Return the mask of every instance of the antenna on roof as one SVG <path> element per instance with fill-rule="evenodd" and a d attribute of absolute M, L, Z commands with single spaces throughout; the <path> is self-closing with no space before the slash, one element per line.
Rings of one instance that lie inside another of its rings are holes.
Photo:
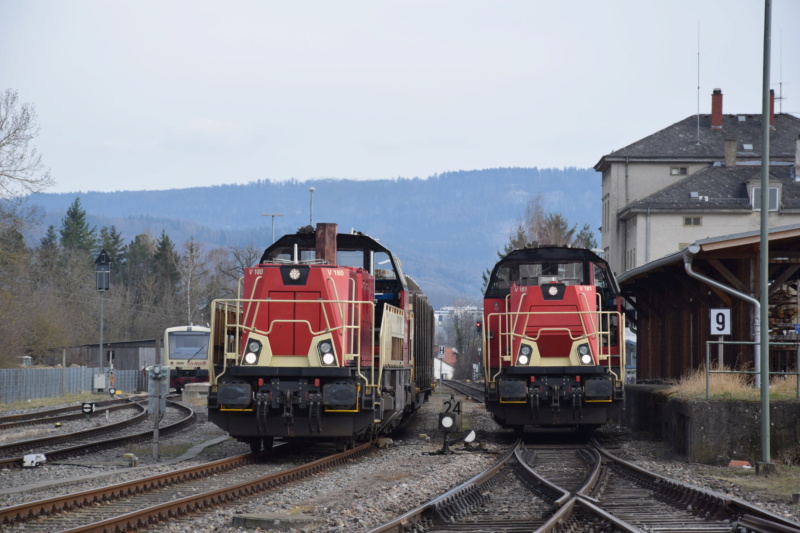
<path fill-rule="evenodd" d="M 779 103 L 779 114 L 782 114 L 782 102 L 784 98 L 782 95 L 782 87 L 783 83 L 782 78 L 782 30 L 781 28 L 779 43 L 779 93 L 777 99 Z"/>
<path fill-rule="evenodd" d="M 698 19 L 697 40 L 697 144 L 700 145 L 700 22 Z"/>

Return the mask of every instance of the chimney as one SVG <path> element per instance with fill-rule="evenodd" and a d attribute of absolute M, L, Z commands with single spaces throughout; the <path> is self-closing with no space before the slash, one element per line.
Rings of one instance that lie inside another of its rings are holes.
<path fill-rule="evenodd" d="M 728 168 L 734 168 L 736 165 L 736 157 L 737 143 L 736 139 L 725 139 L 725 166 Z"/>
<path fill-rule="evenodd" d="M 775 121 L 774 106 L 775 96 L 774 89 L 770 89 L 770 126 L 773 130 L 774 129 Z"/>
<path fill-rule="evenodd" d="M 338 225 L 334 223 L 318 223 L 316 230 L 316 259 L 325 261 L 328 264 L 336 264 L 337 248 L 337 239 Z"/>
<path fill-rule="evenodd" d="M 721 129 L 723 121 L 722 107 L 723 97 L 721 90 L 717 88 L 713 90 L 712 96 L 711 129 Z"/>

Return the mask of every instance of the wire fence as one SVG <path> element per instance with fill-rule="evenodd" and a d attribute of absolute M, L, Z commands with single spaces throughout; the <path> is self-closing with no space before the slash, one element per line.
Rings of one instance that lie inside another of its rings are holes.
<path fill-rule="evenodd" d="M 44 398 L 54 398 L 96 391 L 100 389 L 107 390 L 111 385 L 108 373 L 99 373 L 98 368 L 80 367 L 70 367 L 68 368 L 36 368 L 0 369 L 0 403 L 11 403 Z M 141 370 L 115 370 L 113 376 L 113 386 L 117 391 L 130 392 L 147 391 L 147 378 Z"/>

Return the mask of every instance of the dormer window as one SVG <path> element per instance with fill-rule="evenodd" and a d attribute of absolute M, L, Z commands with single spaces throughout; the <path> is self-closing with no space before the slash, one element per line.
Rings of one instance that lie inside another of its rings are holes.
<path fill-rule="evenodd" d="M 780 187 L 769 187 L 768 210 L 771 211 L 777 211 L 779 206 L 780 191 Z M 751 203 L 753 211 L 761 211 L 761 186 L 753 186 L 751 190 Z"/>
<path fill-rule="evenodd" d="M 671 167 L 670 171 L 670 175 L 675 176 L 683 176 L 688 175 L 688 167 Z"/>

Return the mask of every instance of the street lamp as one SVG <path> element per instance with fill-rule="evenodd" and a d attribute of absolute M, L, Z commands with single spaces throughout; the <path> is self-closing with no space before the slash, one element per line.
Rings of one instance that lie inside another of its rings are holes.
<path fill-rule="evenodd" d="M 284 216 L 284 214 L 280 213 L 265 213 L 261 215 L 264 216 L 271 216 L 272 218 L 272 243 L 276 242 L 275 241 L 274 228 L 274 221 L 276 216 Z"/>
<path fill-rule="evenodd" d="M 310 194 L 310 222 L 309 224 L 313 226 L 313 194 L 315 190 L 314 186 L 309 188 Z"/>
<path fill-rule="evenodd" d="M 96 283 L 97 289 L 100 293 L 101 297 L 100 304 L 100 329 L 99 352 L 99 372 L 101 376 L 104 374 L 103 355 L 103 332 L 104 326 L 103 321 L 104 293 L 109 290 L 110 284 L 110 259 L 103 248 L 100 253 L 95 262 L 96 266 Z M 103 389 L 106 387 L 99 387 Z"/>

